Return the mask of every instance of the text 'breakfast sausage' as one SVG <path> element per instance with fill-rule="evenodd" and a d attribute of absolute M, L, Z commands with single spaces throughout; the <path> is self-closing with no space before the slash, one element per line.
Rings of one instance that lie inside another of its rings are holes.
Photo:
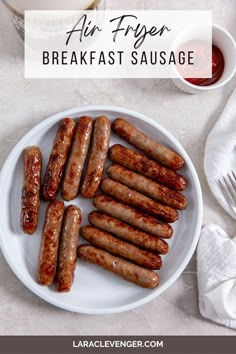
<path fill-rule="evenodd" d="M 164 254 L 168 253 L 169 247 L 167 243 L 163 240 L 150 234 L 146 233 L 127 224 L 126 224 L 119 220 L 103 213 L 96 211 L 94 211 L 89 214 L 88 218 L 90 223 L 95 226 L 101 229 L 117 236 L 120 238 L 132 243 L 140 247 L 156 253 Z"/>
<path fill-rule="evenodd" d="M 92 263 L 118 275 L 126 280 L 142 287 L 152 289 L 157 287 L 159 281 L 158 276 L 155 272 L 141 267 L 123 259 L 112 255 L 109 253 L 96 247 L 88 245 L 81 245 L 78 249 L 78 257 L 83 260 Z"/>
<path fill-rule="evenodd" d="M 24 152 L 24 177 L 22 193 L 21 204 L 21 228 L 24 233 L 31 235 L 34 233 L 37 227 L 40 204 L 40 196 L 41 178 L 42 160 L 41 153 L 39 148 L 35 146 L 31 146 L 26 148 Z"/>
<path fill-rule="evenodd" d="M 108 176 L 113 179 L 148 196 L 158 201 L 160 201 L 174 208 L 181 210 L 185 209 L 187 205 L 187 201 L 184 195 L 176 191 L 170 189 L 158 183 L 153 181 L 148 178 L 130 170 L 122 166 L 116 164 L 112 164 L 107 170 Z"/>
<path fill-rule="evenodd" d="M 179 170 L 184 166 L 184 162 L 183 158 L 173 151 L 162 144 L 159 143 L 139 130 L 128 122 L 121 118 L 117 118 L 112 124 L 112 128 L 113 132 L 130 144 L 132 145 L 163 165 L 173 170 Z"/>
<path fill-rule="evenodd" d="M 108 233 L 97 228 L 89 225 L 81 228 L 80 235 L 89 242 L 96 246 L 105 250 L 113 254 L 127 259 L 145 268 L 153 270 L 160 269 L 162 265 L 162 261 L 160 256 L 156 254 L 143 250 L 127 242 L 113 236 Z"/>
<path fill-rule="evenodd" d="M 102 178 L 110 142 L 110 134 L 111 128 L 109 119 L 105 116 L 101 116 L 95 120 L 93 136 L 92 141 L 92 146 L 87 168 L 83 183 L 81 189 L 81 193 L 82 197 L 87 198 L 93 198 L 96 194 L 99 187 L 100 182 Z"/>
<path fill-rule="evenodd" d="M 41 242 L 39 254 L 38 277 L 39 283 L 43 285 L 51 285 L 53 282 L 56 274 L 58 254 L 60 234 L 63 219 L 64 209 L 64 203 L 57 200 L 50 203 L 47 208 L 41 239 Z"/>
<path fill-rule="evenodd" d="M 177 173 L 162 166 L 156 162 L 137 152 L 118 144 L 112 146 L 109 150 L 109 156 L 110 160 L 116 163 L 135 171 L 148 177 L 155 181 L 165 185 L 170 188 L 176 190 L 181 191 L 185 189 L 187 182 L 185 178 Z"/>
<path fill-rule="evenodd" d="M 62 176 L 69 152 L 71 145 L 75 129 L 75 122 L 69 118 L 65 118 L 61 123 L 57 131 L 56 136 L 54 140 L 52 149 L 49 160 L 44 177 L 43 181 L 42 190 L 41 196 L 44 201 L 52 201 L 56 199 L 60 184 Z"/>
<path fill-rule="evenodd" d="M 78 244 L 79 230 L 81 222 L 81 212 L 79 208 L 74 205 L 70 205 L 70 206 L 66 208 L 64 215 L 63 224 L 60 242 L 58 261 L 56 280 L 56 287 L 59 292 L 69 292 L 73 283 L 77 257 L 77 250 Z"/>
<path fill-rule="evenodd" d="M 126 204 L 134 206 L 136 208 L 143 210 L 143 211 L 156 217 L 159 217 L 166 222 L 170 223 L 175 222 L 178 218 L 178 212 L 174 209 L 166 205 L 160 203 L 120 183 L 109 178 L 104 178 L 101 184 L 101 188 L 104 193 L 110 195 L 120 201 Z"/>
<path fill-rule="evenodd" d="M 97 195 L 93 201 L 93 205 L 98 209 L 103 212 L 131 225 L 136 227 L 144 231 L 152 234 L 158 237 L 165 238 L 171 238 L 173 234 L 173 230 L 171 226 L 167 224 L 161 222 L 155 218 L 144 213 L 132 207 L 126 205 L 117 201 L 110 197 L 105 195 Z"/>
<path fill-rule="evenodd" d="M 62 184 L 62 196 L 64 200 L 69 201 L 75 199 L 79 192 L 79 188 L 84 165 L 87 155 L 91 138 L 93 127 L 93 119 L 87 116 L 83 116 L 78 120 L 71 150 L 69 158 L 66 167 L 64 177 Z"/>

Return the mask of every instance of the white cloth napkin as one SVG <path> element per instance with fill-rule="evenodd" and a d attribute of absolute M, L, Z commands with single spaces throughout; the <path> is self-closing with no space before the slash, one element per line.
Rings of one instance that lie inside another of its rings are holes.
<path fill-rule="evenodd" d="M 235 89 L 228 102 L 223 112 L 209 135 L 207 139 L 205 151 L 204 166 L 205 171 L 208 183 L 213 194 L 222 207 L 235 219 L 236 218 L 231 209 L 227 204 L 223 195 L 216 181 L 218 178 L 222 179 L 222 175 L 227 173 L 232 170 L 236 171 L 236 89 Z"/>
<path fill-rule="evenodd" d="M 203 227 L 201 236 L 198 247 L 197 254 L 198 287 L 199 291 L 199 308 L 202 316 L 220 324 L 236 329 L 236 238 L 232 239 L 217 225 L 208 225 Z"/>
<path fill-rule="evenodd" d="M 236 329 L 236 237 L 232 240 L 228 234 L 217 225 L 205 225 L 202 230 L 197 252 L 197 264 L 199 299 L 199 308 L 202 316 L 217 323 Z M 232 170 L 236 171 L 236 91 L 235 89 L 223 112 L 209 135 L 207 139 L 205 151 L 204 167 L 208 183 L 213 194 L 222 207 L 236 220 L 236 217 L 227 203 L 217 183 L 218 178 Z"/>

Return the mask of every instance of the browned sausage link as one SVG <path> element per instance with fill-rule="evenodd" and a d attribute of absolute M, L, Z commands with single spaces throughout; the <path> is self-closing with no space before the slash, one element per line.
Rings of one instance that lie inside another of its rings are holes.
<path fill-rule="evenodd" d="M 50 285 L 53 283 L 56 273 L 58 255 L 59 241 L 61 228 L 63 219 L 64 209 L 64 203 L 56 200 L 56 201 L 50 203 L 47 208 L 45 220 L 41 238 L 41 243 L 39 255 L 38 278 L 39 283 L 43 285 Z"/>
<path fill-rule="evenodd" d="M 59 251 L 58 265 L 57 269 L 56 282 L 56 287 L 59 292 L 69 292 L 73 283 L 74 278 L 74 274 L 76 266 L 77 253 L 79 230 L 81 222 L 81 212 L 79 208 L 71 204 L 65 211 L 62 230 Z"/>
<path fill-rule="evenodd" d="M 129 225 L 124 223 L 117 219 L 100 212 L 94 211 L 89 214 L 88 218 L 90 223 L 95 226 L 103 230 L 113 234 L 120 238 L 137 245 L 140 247 L 156 253 L 164 254 L 168 253 L 169 247 L 167 243 L 163 240 L 150 234 L 144 232 Z"/>
<path fill-rule="evenodd" d="M 153 139 L 145 134 L 129 123 L 121 118 L 117 118 L 112 124 L 112 128 L 113 132 L 130 144 L 132 145 L 163 165 L 173 170 L 179 170 L 184 166 L 184 162 L 183 158 L 173 151 L 162 144 L 157 142 Z"/>
<path fill-rule="evenodd" d="M 160 165 L 156 162 L 137 152 L 118 144 L 112 146 L 109 150 L 109 156 L 110 160 L 123 166 L 140 173 L 172 189 L 181 191 L 185 189 L 187 182 L 185 178 L 177 173 L 166 168 Z"/>
<path fill-rule="evenodd" d="M 62 194 L 63 198 L 67 201 L 73 200 L 78 195 L 80 183 L 84 165 L 88 151 L 92 133 L 93 125 L 93 118 L 85 116 L 79 119 L 77 124 L 74 138 L 70 155 L 67 163 L 63 181 L 62 186 Z"/>
<path fill-rule="evenodd" d="M 52 150 L 46 170 L 43 181 L 42 190 L 42 199 L 45 201 L 52 201 L 56 199 L 60 184 L 64 168 L 69 152 L 74 133 L 75 128 L 75 124 L 73 120 L 69 118 L 65 118 L 61 123 L 58 129 L 53 145 Z"/>
<path fill-rule="evenodd" d="M 139 286 L 152 289 L 158 286 L 159 280 L 158 275 L 154 272 L 150 270 L 141 267 L 123 259 L 112 255 L 105 251 L 93 246 L 87 245 L 81 245 L 78 249 L 78 257 L 83 260 L 94 264 L 103 268 L 104 269 L 114 273 L 119 276 L 128 281 L 134 283 Z"/>
<path fill-rule="evenodd" d="M 160 269 L 162 265 L 162 260 L 160 256 L 156 254 L 143 250 L 127 242 L 113 236 L 108 233 L 97 228 L 89 225 L 84 227 L 80 231 L 80 235 L 86 240 L 94 245 L 107 251 L 113 254 L 129 260 L 139 265 L 152 270 Z"/>
<path fill-rule="evenodd" d="M 92 198 L 96 195 L 103 173 L 108 151 L 109 147 L 110 139 L 110 132 L 111 128 L 109 119 L 105 116 L 100 116 L 102 117 L 97 118 L 95 122 L 92 143 L 92 147 L 91 152 L 88 163 L 87 169 L 81 190 L 81 195 L 85 198 Z"/>
<path fill-rule="evenodd" d="M 21 228 L 24 233 L 31 235 L 34 233 L 37 227 L 40 204 L 40 194 L 41 176 L 42 160 L 41 153 L 38 147 L 34 146 L 25 149 L 24 154 L 24 177 L 22 193 L 21 204 Z"/>
<path fill-rule="evenodd" d="M 173 233 L 173 229 L 169 224 L 165 224 L 161 222 L 155 218 L 144 213 L 134 208 L 114 200 L 114 199 L 104 195 L 97 195 L 94 199 L 93 203 L 96 208 L 103 212 L 131 225 L 136 227 L 144 231 L 152 234 L 158 237 L 167 238 L 171 238 Z"/>
<path fill-rule="evenodd" d="M 178 212 L 174 209 L 166 205 L 164 205 L 124 185 L 109 178 L 104 178 L 101 184 L 101 188 L 104 193 L 110 195 L 120 201 L 126 204 L 131 205 L 152 215 L 156 217 L 159 217 L 166 222 L 171 223 L 178 219 Z"/>
<path fill-rule="evenodd" d="M 122 166 L 116 164 L 112 164 L 107 170 L 107 174 L 113 179 L 150 197 L 158 201 L 160 201 L 174 208 L 181 210 L 185 209 L 187 205 L 187 201 L 184 195 L 176 191 L 170 189 L 158 183 L 153 181 L 148 178 L 130 170 Z"/>

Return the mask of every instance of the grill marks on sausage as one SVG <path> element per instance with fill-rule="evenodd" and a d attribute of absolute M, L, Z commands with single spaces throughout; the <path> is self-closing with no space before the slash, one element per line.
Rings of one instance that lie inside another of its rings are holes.
<path fill-rule="evenodd" d="M 178 212 L 174 209 L 166 205 L 160 203 L 151 199 L 144 195 L 120 183 L 108 178 L 104 178 L 101 184 L 101 188 L 104 193 L 108 194 L 122 202 L 126 204 L 130 205 L 156 217 L 158 217 L 169 223 L 175 222 L 178 218 Z"/>
<path fill-rule="evenodd" d="M 87 198 L 93 198 L 96 194 L 100 184 L 102 177 L 109 147 L 110 139 L 110 134 L 111 128 L 109 119 L 105 116 L 101 116 L 96 119 L 95 122 L 93 135 L 92 142 L 92 146 L 87 168 L 83 183 L 81 189 L 81 193 L 82 197 Z"/>
<path fill-rule="evenodd" d="M 109 156 L 110 160 L 114 162 L 130 169 L 146 176 L 172 189 L 179 191 L 183 191 L 186 187 L 187 182 L 185 178 L 177 173 L 166 168 L 162 166 L 156 162 L 137 152 L 118 144 L 112 146 L 109 150 Z"/>
<path fill-rule="evenodd" d="M 156 287 L 159 283 L 159 279 L 157 274 L 151 270 L 143 268 L 137 265 L 118 257 L 114 256 L 107 252 L 96 247 L 88 245 L 81 245 L 78 249 L 78 257 L 83 260 L 91 263 L 101 267 L 106 270 L 110 271 L 126 280 L 142 287 L 152 289 Z"/>
<path fill-rule="evenodd" d="M 151 138 L 123 119 L 118 117 L 112 124 L 112 131 L 127 142 L 146 154 L 153 159 L 157 161 L 163 165 L 173 170 L 177 170 L 181 169 L 184 165 L 184 161 L 182 157 L 162 144 L 159 143 Z"/>
<path fill-rule="evenodd" d="M 94 199 L 93 204 L 97 209 L 122 221 L 140 229 L 155 236 L 165 238 L 172 238 L 173 230 L 171 226 L 160 221 L 155 218 L 140 211 L 134 208 L 119 202 L 108 196 L 104 195 L 97 195 Z"/>
<path fill-rule="evenodd" d="M 24 178 L 22 191 L 21 204 L 21 228 L 24 233 L 31 235 L 35 232 L 38 224 L 38 220 L 40 204 L 40 188 L 41 180 L 42 158 L 41 153 L 39 148 L 35 146 L 32 146 L 25 149 L 24 154 Z"/>
<path fill-rule="evenodd" d="M 74 137 L 71 151 L 66 167 L 65 174 L 62 185 L 62 193 L 63 199 L 69 201 L 74 199 L 78 195 L 81 178 L 91 139 L 93 127 L 93 118 L 86 116 L 79 118 L 77 123 L 76 130 Z"/>
<path fill-rule="evenodd" d="M 176 191 L 170 189 L 142 175 L 128 169 L 120 165 L 113 164 L 107 169 L 107 173 L 109 177 L 129 187 L 154 199 L 170 206 L 177 209 L 181 210 L 185 209 L 187 205 L 187 201 L 184 195 Z"/>
<path fill-rule="evenodd" d="M 62 176 L 69 152 L 74 134 L 75 128 L 75 122 L 69 118 L 65 118 L 61 123 L 57 131 L 57 133 L 53 143 L 52 151 L 49 160 L 44 177 L 43 181 L 42 190 L 41 196 L 44 201 L 52 201 L 56 199 L 60 184 Z"/>
<path fill-rule="evenodd" d="M 96 227 L 114 235 L 124 240 L 132 243 L 142 248 L 146 249 L 155 253 L 165 254 L 168 252 L 169 248 L 168 244 L 163 240 L 150 234 L 144 232 L 125 223 L 115 218 L 105 214 L 97 211 L 94 211 L 89 214 L 88 218 L 90 223 Z"/>
<path fill-rule="evenodd" d="M 41 242 L 39 254 L 38 277 L 39 283 L 43 285 L 51 285 L 54 281 L 55 276 L 56 274 L 58 255 L 59 241 L 64 211 L 64 203 L 57 200 L 50 203 L 47 208 L 41 239 Z"/>
<path fill-rule="evenodd" d="M 131 244 L 113 236 L 108 233 L 97 228 L 89 225 L 83 227 L 80 231 L 80 235 L 85 239 L 96 246 L 105 250 L 113 254 L 127 259 L 143 267 L 154 270 L 156 269 L 160 269 L 162 265 L 162 261 L 160 256 L 151 252 L 146 251 L 139 248 Z"/>
<path fill-rule="evenodd" d="M 63 224 L 60 241 L 59 254 L 57 271 L 56 280 L 56 287 L 59 292 L 69 292 L 73 283 L 76 264 L 78 242 L 79 230 L 81 222 L 81 211 L 78 207 L 74 205 L 70 205 L 66 210 L 64 216 Z"/>

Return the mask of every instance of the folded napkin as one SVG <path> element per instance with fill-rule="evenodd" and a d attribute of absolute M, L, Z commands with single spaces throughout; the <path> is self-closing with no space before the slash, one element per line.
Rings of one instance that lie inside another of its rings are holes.
<path fill-rule="evenodd" d="M 197 267 L 198 277 L 199 299 L 199 306 L 201 314 L 204 317 L 220 324 L 236 329 L 236 238 L 232 239 L 217 225 L 208 225 L 203 227 L 202 233 L 200 239 L 197 252 Z"/>
<path fill-rule="evenodd" d="M 197 266 L 199 297 L 199 308 L 202 316 L 217 323 L 236 329 L 236 237 L 232 240 L 228 234 L 217 225 L 205 225 L 202 230 L 197 252 Z M 236 220 L 236 217 L 227 203 L 217 183 L 218 178 L 232 170 L 236 171 L 236 89 L 229 100 L 223 112 L 209 135 L 207 139 L 205 151 L 204 167 L 208 183 L 212 192 L 216 199 L 226 211 Z"/>

